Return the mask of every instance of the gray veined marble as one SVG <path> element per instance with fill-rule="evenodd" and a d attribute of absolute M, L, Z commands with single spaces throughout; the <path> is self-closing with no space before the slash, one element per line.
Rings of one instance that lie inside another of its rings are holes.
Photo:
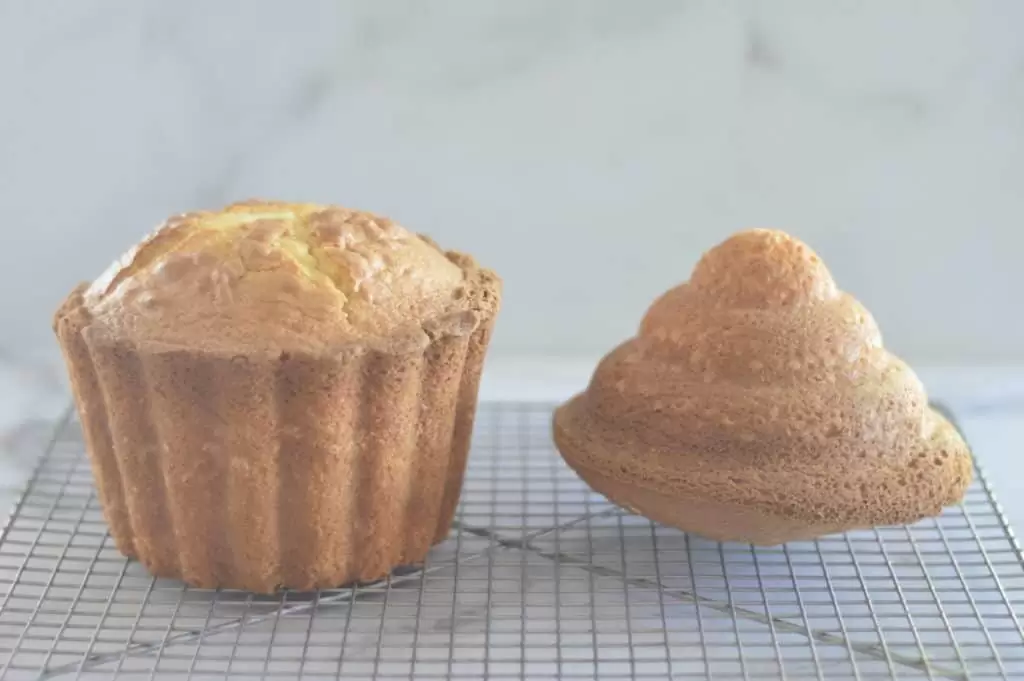
<path fill-rule="evenodd" d="M 478 256 L 507 280 L 508 301 L 492 349 L 500 355 L 599 353 L 629 333 L 650 298 L 685 276 L 701 251 L 743 226 L 772 226 L 790 230 L 819 250 L 843 287 L 858 296 L 877 317 L 891 347 L 915 363 L 1020 361 L 1024 326 L 1017 296 L 1024 287 L 1021 179 L 1024 175 L 1024 2 L 853 3 L 705 1 L 524 0 L 356 1 L 192 0 L 93 0 L 52 11 L 44 2 L 0 2 L 0 138 L 0 232 L 19 247 L 0 249 L 5 343 L 21 352 L 39 346 L 53 351 L 47 318 L 73 284 L 91 277 L 170 213 L 256 196 L 338 202 L 378 211 Z M 606 282 L 595 304 L 588 282 Z"/>

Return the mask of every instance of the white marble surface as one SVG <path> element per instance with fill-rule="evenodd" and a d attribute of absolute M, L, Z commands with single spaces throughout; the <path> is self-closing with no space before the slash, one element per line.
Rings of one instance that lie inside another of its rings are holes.
<path fill-rule="evenodd" d="M 1024 191 L 1024 4 L 1016 0 L 824 3 L 807 0 L 750 1 L 484 0 L 394 1 L 276 0 L 98 0 L 52 3 L 12 0 L 0 4 L 0 215 L 0 300 L 5 317 L 0 344 L 17 353 L 53 348 L 48 316 L 73 284 L 94 275 L 166 214 L 255 195 L 340 202 L 386 212 L 443 242 L 474 252 L 506 278 L 506 305 L 494 344 L 496 355 L 598 353 L 632 330 L 643 307 L 666 286 L 685 278 L 699 253 L 738 228 L 767 225 L 788 228 L 820 250 L 842 286 L 859 296 L 877 316 L 891 346 L 913 362 L 1024 361 L 1024 322 L 1018 294 L 1024 289 Z"/>

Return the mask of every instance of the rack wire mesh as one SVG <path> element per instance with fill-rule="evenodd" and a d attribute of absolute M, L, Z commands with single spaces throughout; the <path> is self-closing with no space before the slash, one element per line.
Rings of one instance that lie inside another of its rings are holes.
<path fill-rule="evenodd" d="M 772 548 L 711 542 L 629 515 L 587 488 L 561 461 L 549 439 L 550 407 L 536 404 L 483 404 L 457 519 L 449 539 L 435 548 L 425 566 L 396 571 L 387 581 L 304 594 L 285 592 L 269 598 L 238 591 L 193 589 L 174 581 L 149 577 L 140 564 L 124 559 L 112 545 L 96 499 L 78 425 L 71 419 L 59 427 L 0 539 L 0 679 L 328 678 L 354 679 L 469 678 L 722 679 L 1024 679 L 1024 560 L 980 470 L 962 505 L 917 525 L 856 532 Z"/>

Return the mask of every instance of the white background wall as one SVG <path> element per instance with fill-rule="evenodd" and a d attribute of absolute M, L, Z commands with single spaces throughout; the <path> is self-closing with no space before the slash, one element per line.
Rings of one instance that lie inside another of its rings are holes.
<path fill-rule="evenodd" d="M 506 279 L 506 303 L 495 346 L 496 355 L 598 354 L 632 331 L 647 303 L 664 288 L 685 278 L 701 251 L 744 226 L 782 226 L 811 243 L 829 263 L 841 286 L 857 294 L 875 313 L 891 346 L 917 363 L 968 363 L 1024 360 L 1024 2 L 874 2 L 482 1 L 418 2 L 89 0 L 56 2 L 9 0 L 0 4 L 0 299 L 3 315 L 1 345 L 10 355 L 53 354 L 49 315 L 72 285 L 95 274 L 167 214 L 253 196 L 342 203 L 389 214 L 449 246 L 472 252 Z"/>

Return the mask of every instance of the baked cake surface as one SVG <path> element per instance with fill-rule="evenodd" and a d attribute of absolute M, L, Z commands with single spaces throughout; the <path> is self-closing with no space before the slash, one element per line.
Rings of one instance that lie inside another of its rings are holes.
<path fill-rule="evenodd" d="M 66 358 L 101 502 L 116 545 L 160 576 L 178 577 L 194 585 L 233 587 L 265 592 L 281 587 L 307 589 L 380 578 L 396 565 L 421 562 L 432 544 L 446 537 L 461 487 L 483 358 L 500 301 L 500 280 L 468 256 L 447 251 L 377 215 L 335 207 L 250 201 L 223 210 L 175 216 L 108 269 L 98 280 L 73 291 L 56 315 L 54 326 Z"/>
<path fill-rule="evenodd" d="M 804 244 L 778 230 L 740 232 L 704 255 L 688 281 L 663 294 L 646 312 L 637 335 L 612 351 L 600 362 L 587 389 L 555 412 L 554 436 L 562 455 L 594 488 L 624 506 L 665 523 L 716 539 L 771 544 L 853 528 L 913 522 L 960 500 L 971 478 L 971 457 L 955 428 L 929 407 L 926 392 L 911 368 L 885 349 L 877 326 L 869 312 L 851 296 L 839 290 L 821 259 Z"/>
<path fill-rule="evenodd" d="M 184 214 L 171 219 L 115 263 L 84 292 L 83 301 L 95 323 L 138 341 L 228 351 L 326 350 L 350 343 L 391 342 L 396 332 L 413 331 L 417 325 L 482 306 L 472 295 L 486 293 L 494 275 L 478 269 L 470 257 L 441 251 L 430 239 L 409 232 L 386 217 L 338 207 L 253 201 L 232 205 L 221 211 Z"/>

